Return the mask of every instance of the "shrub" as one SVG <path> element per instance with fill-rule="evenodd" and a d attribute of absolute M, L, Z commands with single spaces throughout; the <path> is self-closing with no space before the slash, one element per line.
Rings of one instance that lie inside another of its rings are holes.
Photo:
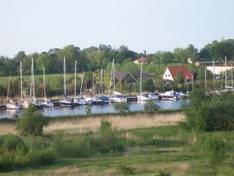
<path fill-rule="evenodd" d="M 48 120 L 39 113 L 35 108 L 31 106 L 25 111 L 24 112 L 22 116 L 17 122 L 17 128 L 21 134 L 25 135 L 29 135 L 38 136 L 43 135 L 43 128 L 48 124 Z"/>
<path fill-rule="evenodd" d="M 160 171 L 156 173 L 155 176 L 170 176 L 170 174 L 166 172 Z"/>
<path fill-rule="evenodd" d="M 159 109 L 159 108 L 154 101 L 150 100 L 151 101 L 147 101 L 145 105 L 144 103 L 144 111 L 148 113 L 151 113 Z"/>
<path fill-rule="evenodd" d="M 216 175 L 217 173 L 217 168 L 218 164 L 220 164 L 225 158 L 225 154 L 227 146 L 226 145 L 222 140 L 214 136 L 207 136 L 201 140 L 200 143 L 200 148 L 202 156 L 209 160 L 209 164 L 210 164 L 213 171 L 213 175 Z"/>
<path fill-rule="evenodd" d="M 115 110 L 120 113 L 125 113 L 130 111 L 129 108 L 129 106 L 127 102 L 123 102 L 119 103 L 115 103 L 114 106 Z"/>
<path fill-rule="evenodd" d="M 217 96 L 210 99 L 204 100 L 203 99 L 203 94 L 199 92 L 199 96 L 197 93 L 196 95 L 201 97 L 191 97 L 191 104 L 189 108 L 187 109 L 186 114 L 186 119 L 188 127 L 195 130 L 196 131 L 224 131 L 233 130 L 234 128 L 234 103 L 233 105 L 234 96 L 230 94 L 228 95 L 215 95 Z"/>
<path fill-rule="evenodd" d="M 133 167 L 124 165 L 120 165 L 119 168 L 120 172 L 125 175 L 131 175 L 136 173 L 136 169 Z"/>
<path fill-rule="evenodd" d="M 86 136 L 75 136 L 69 137 L 69 138 L 64 135 L 60 135 L 62 134 L 55 136 L 53 144 L 54 144 L 54 148 L 55 147 L 58 154 L 63 157 L 87 157 L 91 155 L 92 153 L 91 149 L 90 148 L 90 141 L 88 137 Z"/>
<path fill-rule="evenodd" d="M 91 115 L 92 113 L 92 109 L 91 105 L 86 105 L 85 108 L 86 115 Z"/>
<path fill-rule="evenodd" d="M 30 138 L 22 138 L 18 136 L 11 135 L 7 135 L 0 138 L 0 171 L 9 171 L 22 168 L 29 166 L 49 165 L 50 164 L 54 163 L 56 161 L 57 155 L 55 151 L 50 145 L 44 138 L 36 138 L 38 137 Z"/>
<path fill-rule="evenodd" d="M 10 151 L 10 152 L 12 151 L 16 151 L 18 149 L 22 149 L 26 150 L 26 149 L 25 145 L 23 141 L 19 136 L 13 135 L 5 135 L 7 136 L 3 136 L 0 138 L 0 142 L 1 150 Z"/>
<path fill-rule="evenodd" d="M 29 163 L 29 165 L 33 166 L 42 165 L 50 165 L 54 163 L 55 163 L 57 156 L 57 154 L 54 148 L 50 147 L 48 148 L 47 148 L 36 150 L 30 150 L 30 151 L 27 155 L 27 159 Z"/>

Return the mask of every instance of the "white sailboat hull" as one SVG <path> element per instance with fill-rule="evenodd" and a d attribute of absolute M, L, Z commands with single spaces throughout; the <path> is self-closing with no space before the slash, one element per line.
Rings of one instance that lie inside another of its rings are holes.
<path fill-rule="evenodd" d="M 20 106 L 16 104 L 8 103 L 6 105 L 7 110 L 8 109 L 12 109 L 16 110 L 20 109 Z"/>

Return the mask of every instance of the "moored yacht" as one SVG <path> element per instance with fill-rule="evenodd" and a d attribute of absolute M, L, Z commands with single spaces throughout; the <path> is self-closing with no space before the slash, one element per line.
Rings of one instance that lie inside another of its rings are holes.
<path fill-rule="evenodd" d="M 163 93 L 161 93 L 159 94 L 162 100 L 176 101 L 180 99 L 180 96 L 173 90 L 169 91 L 167 91 Z"/>

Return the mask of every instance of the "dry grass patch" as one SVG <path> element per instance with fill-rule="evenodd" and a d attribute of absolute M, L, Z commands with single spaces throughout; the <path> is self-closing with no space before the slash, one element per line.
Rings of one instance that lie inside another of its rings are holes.
<path fill-rule="evenodd" d="M 14 128 L 16 128 L 15 124 L 12 123 L 8 123 L 0 122 L 0 135 L 11 134 L 16 133 L 16 129 Z"/>
<path fill-rule="evenodd" d="M 53 133 L 57 131 L 63 131 L 69 133 L 83 133 L 87 132 L 92 131 L 94 132 L 99 130 L 101 121 L 104 120 L 111 122 L 113 127 L 119 129 L 132 129 L 143 128 L 154 127 L 171 125 L 175 125 L 179 122 L 183 121 L 185 116 L 181 113 L 174 113 L 172 114 L 140 114 L 125 116 L 111 116 L 87 118 L 78 119 L 80 118 L 58 121 L 53 121 L 45 128 L 45 132 L 48 133 Z"/>

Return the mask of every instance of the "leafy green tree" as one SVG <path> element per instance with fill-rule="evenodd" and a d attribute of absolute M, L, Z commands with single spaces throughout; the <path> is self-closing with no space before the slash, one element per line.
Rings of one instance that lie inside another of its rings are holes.
<path fill-rule="evenodd" d="M 115 110 L 120 113 L 125 113 L 130 111 L 129 108 L 129 106 L 127 102 L 123 102 L 119 103 L 115 103 L 114 106 Z"/>
<path fill-rule="evenodd" d="M 144 91 L 148 91 L 152 92 L 155 91 L 156 88 L 152 79 L 147 79 L 149 80 L 143 80 L 142 83 L 142 88 Z"/>
<path fill-rule="evenodd" d="M 144 111 L 148 113 L 150 113 L 154 112 L 159 109 L 159 108 L 154 101 L 150 100 L 151 101 L 147 101 L 144 105 Z"/>
<path fill-rule="evenodd" d="M 26 110 L 25 110 L 21 117 L 17 122 L 17 128 L 20 133 L 24 135 L 28 135 L 39 136 L 43 135 L 43 128 L 48 125 L 48 120 L 44 117 L 37 111 L 35 107 L 31 106 Z"/>

